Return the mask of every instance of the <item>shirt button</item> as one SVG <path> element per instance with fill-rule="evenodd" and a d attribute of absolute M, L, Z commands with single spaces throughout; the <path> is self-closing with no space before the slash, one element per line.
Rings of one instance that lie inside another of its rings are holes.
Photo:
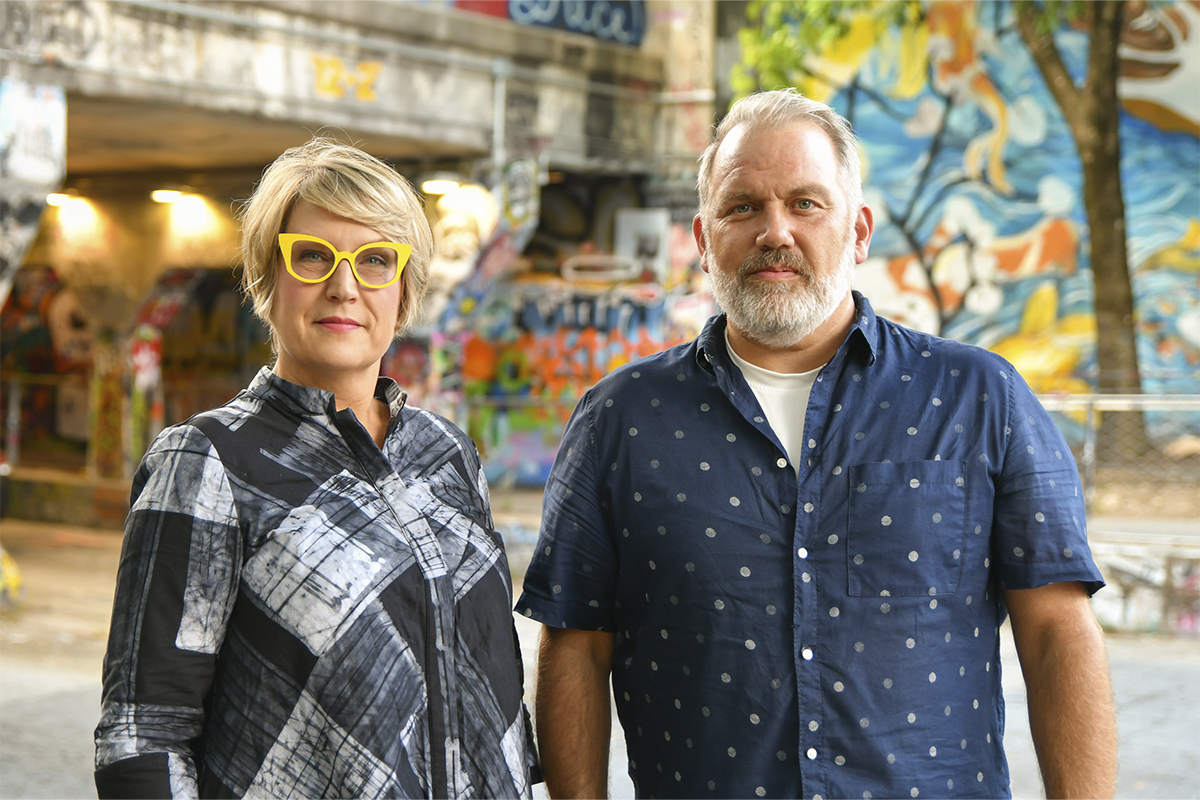
<path fill-rule="evenodd" d="M 798 549 L 798 556 L 802 559 L 806 559 L 808 555 L 807 549 L 803 547 Z"/>
<path fill-rule="evenodd" d="M 783 468 L 787 466 L 787 462 L 786 459 L 781 457 L 782 458 L 778 458 L 776 463 L 778 467 Z"/>
<path fill-rule="evenodd" d="M 809 748 L 806 753 L 807 757 L 811 760 L 815 760 L 818 754 L 815 748 Z"/>
<path fill-rule="evenodd" d="M 807 661 L 812 660 L 813 656 L 813 651 L 809 648 L 802 648 L 801 654 L 803 659 Z"/>

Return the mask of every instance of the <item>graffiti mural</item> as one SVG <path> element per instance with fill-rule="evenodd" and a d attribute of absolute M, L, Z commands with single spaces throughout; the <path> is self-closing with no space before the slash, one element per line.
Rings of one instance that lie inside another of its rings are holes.
<path fill-rule="evenodd" d="M 31 84 L 6 76 L 0 82 L 0 304 L 4 303 L 20 266 L 37 232 L 47 193 L 59 190 L 66 171 L 66 101 L 63 87 Z"/>
<path fill-rule="evenodd" d="M 92 467 L 105 474 L 121 475 L 134 466 L 155 434 L 165 425 L 182 421 L 196 412 L 223 404 L 240 390 L 259 367 L 272 361 L 267 331 L 236 292 L 236 275 L 229 270 L 179 269 L 165 271 L 132 316 L 132 335 L 123 339 L 99 333 L 75 293 L 49 267 L 24 267 L 19 271 L 0 318 L 0 362 L 6 386 L 19 385 L 19 392 L 0 394 L 0 417 L 7 420 L 5 433 L 17 438 L 7 449 L 32 464 L 45 463 L 71 467 L 82 466 L 84 444 L 93 441 Z M 10 411 L 12 397 L 19 403 Z"/>
<path fill-rule="evenodd" d="M 890 37 L 866 16 L 842 41 L 807 64 L 820 77 L 799 88 L 848 114 L 859 136 L 868 199 L 877 219 L 871 258 L 861 266 L 855 282 L 881 313 L 915 327 L 988 347 L 1010 359 L 1037 392 L 1089 392 L 1096 384 L 1095 324 L 1088 236 L 1078 157 L 1066 124 L 1018 33 L 1009 3 L 933 2 L 926 5 L 926 24 Z M 1157 4 L 1130 3 L 1122 43 L 1121 111 L 1122 163 L 1128 239 L 1143 390 L 1151 394 L 1200 392 L 1200 91 L 1200 5 L 1194 1 Z M 1086 34 L 1066 26 L 1053 34 L 1073 75 L 1081 74 L 1088 54 Z M 1165 441 L 1189 432 L 1184 414 L 1149 422 L 1153 438 Z"/>
<path fill-rule="evenodd" d="M 442 286 L 431 307 L 441 310 L 438 324 L 394 345 L 384 360 L 383 372 L 399 380 L 414 404 L 442 413 L 458 421 L 479 445 L 487 478 L 498 485 L 542 485 L 546 480 L 566 422 L 578 398 L 598 380 L 617 367 L 691 337 L 713 307 L 707 293 L 692 280 L 697 253 L 689 231 L 671 222 L 668 209 L 644 210 L 642 195 L 629 178 L 584 178 L 540 187 L 536 173 L 511 164 L 496 198 L 495 231 L 473 253 L 473 264 L 464 270 L 444 264 L 438 271 L 458 278 L 457 286 Z M 458 254 L 462 235 L 481 226 L 464 224 L 458 211 L 443 208 L 434 229 L 454 232 L 441 238 L 436 261 Z"/>
<path fill-rule="evenodd" d="M 87 373 L 92 362 L 93 338 L 78 298 L 50 268 L 25 268 L 16 272 L 11 290 L 0 314 L 0 369 L 5 377 L 6 389 L 0 397 L 0 418 L 5 420 L 6 437 L 5 458 L 14 458 L 22 444 L 42 449 L 63 463 L 82 464 L 87 436 Z M 35 376 L 33 381 L 21 380 L 15 392 L 13 377 L 18 376 Z M 48 376 L 37 381 L 36 376 Z"/>

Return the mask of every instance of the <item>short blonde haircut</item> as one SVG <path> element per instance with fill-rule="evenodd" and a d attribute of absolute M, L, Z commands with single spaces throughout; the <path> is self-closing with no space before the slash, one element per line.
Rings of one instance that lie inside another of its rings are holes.
<path fill-rule="evenodd" d="M 412 244 L 412 252 L 401 278 L 402 290 L 395 334 L 399 336 L 419 318 L 421 301 L 427 288 L 429 264 L 433 253 L 432 236 L 420 198 L 407 180 L 386 163 L 354 147 L 320 135 L 304 145 L 286 150 L 266 169 L 250 199 L 236 213 L 242 229 L 243 287 L 256 315 L 268 325 L 274 345 L 274 329 L 270 320 L 278 277 L 279 238 L 297 201 L 301 199 L 377 231 L 385 240 Z"/>

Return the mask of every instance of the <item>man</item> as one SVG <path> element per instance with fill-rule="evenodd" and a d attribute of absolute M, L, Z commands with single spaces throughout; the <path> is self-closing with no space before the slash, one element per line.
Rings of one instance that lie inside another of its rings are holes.
<path fill-rule="evenodd" d="M 1061 435 L 1011 365 L 984 350 L 912 331 L 875 316 L 865 298 L 849 289 L 852 270 L 867 257 L 874 217 L 863 203 L 855 142 L 848 123 L 829 108 L 789 90 L 752 95 L 731 108 L 701 160 L 695 238 L 722 308 L 696 340 L 617 370 L 586 394 L 573 415 L 548 484 L 542 532 L 517 610 L 544 623 L 537 686 L 537 726 L 547 787 L 554 798 L 606 796 L 610 674 L 639 797 L 1009 797 L 999 656 L 999 626 L 1009 613 L 1028 690 L 1031 724 L 1048 796 L 1103 798 L 1114 791 L 1115 731 L 1103 641 L 1087 597 L 1104 584 L 1087 547 L 1077 471 Z"/>

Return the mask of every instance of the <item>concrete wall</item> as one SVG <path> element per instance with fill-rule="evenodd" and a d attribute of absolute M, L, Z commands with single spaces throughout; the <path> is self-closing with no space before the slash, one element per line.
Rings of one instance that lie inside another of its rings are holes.
<path fill-rule="evenodd" d="M 498 148 L 542 151 L 569 168 L 649 169 L 655 161 L 658 94 L 663 88 L 662 56 L 577 35 L 518 25 L 437 5 L 383 2 L 148 2 L 85 0 L 70 3 L 13 1 L 0 3 L 0 70 L 20 69 L 41 82 L 63 85 L 70 95 L 144 101 L 342 129 L 408 141 L 410 154 L 442 153 L 481 157 Z"/>

